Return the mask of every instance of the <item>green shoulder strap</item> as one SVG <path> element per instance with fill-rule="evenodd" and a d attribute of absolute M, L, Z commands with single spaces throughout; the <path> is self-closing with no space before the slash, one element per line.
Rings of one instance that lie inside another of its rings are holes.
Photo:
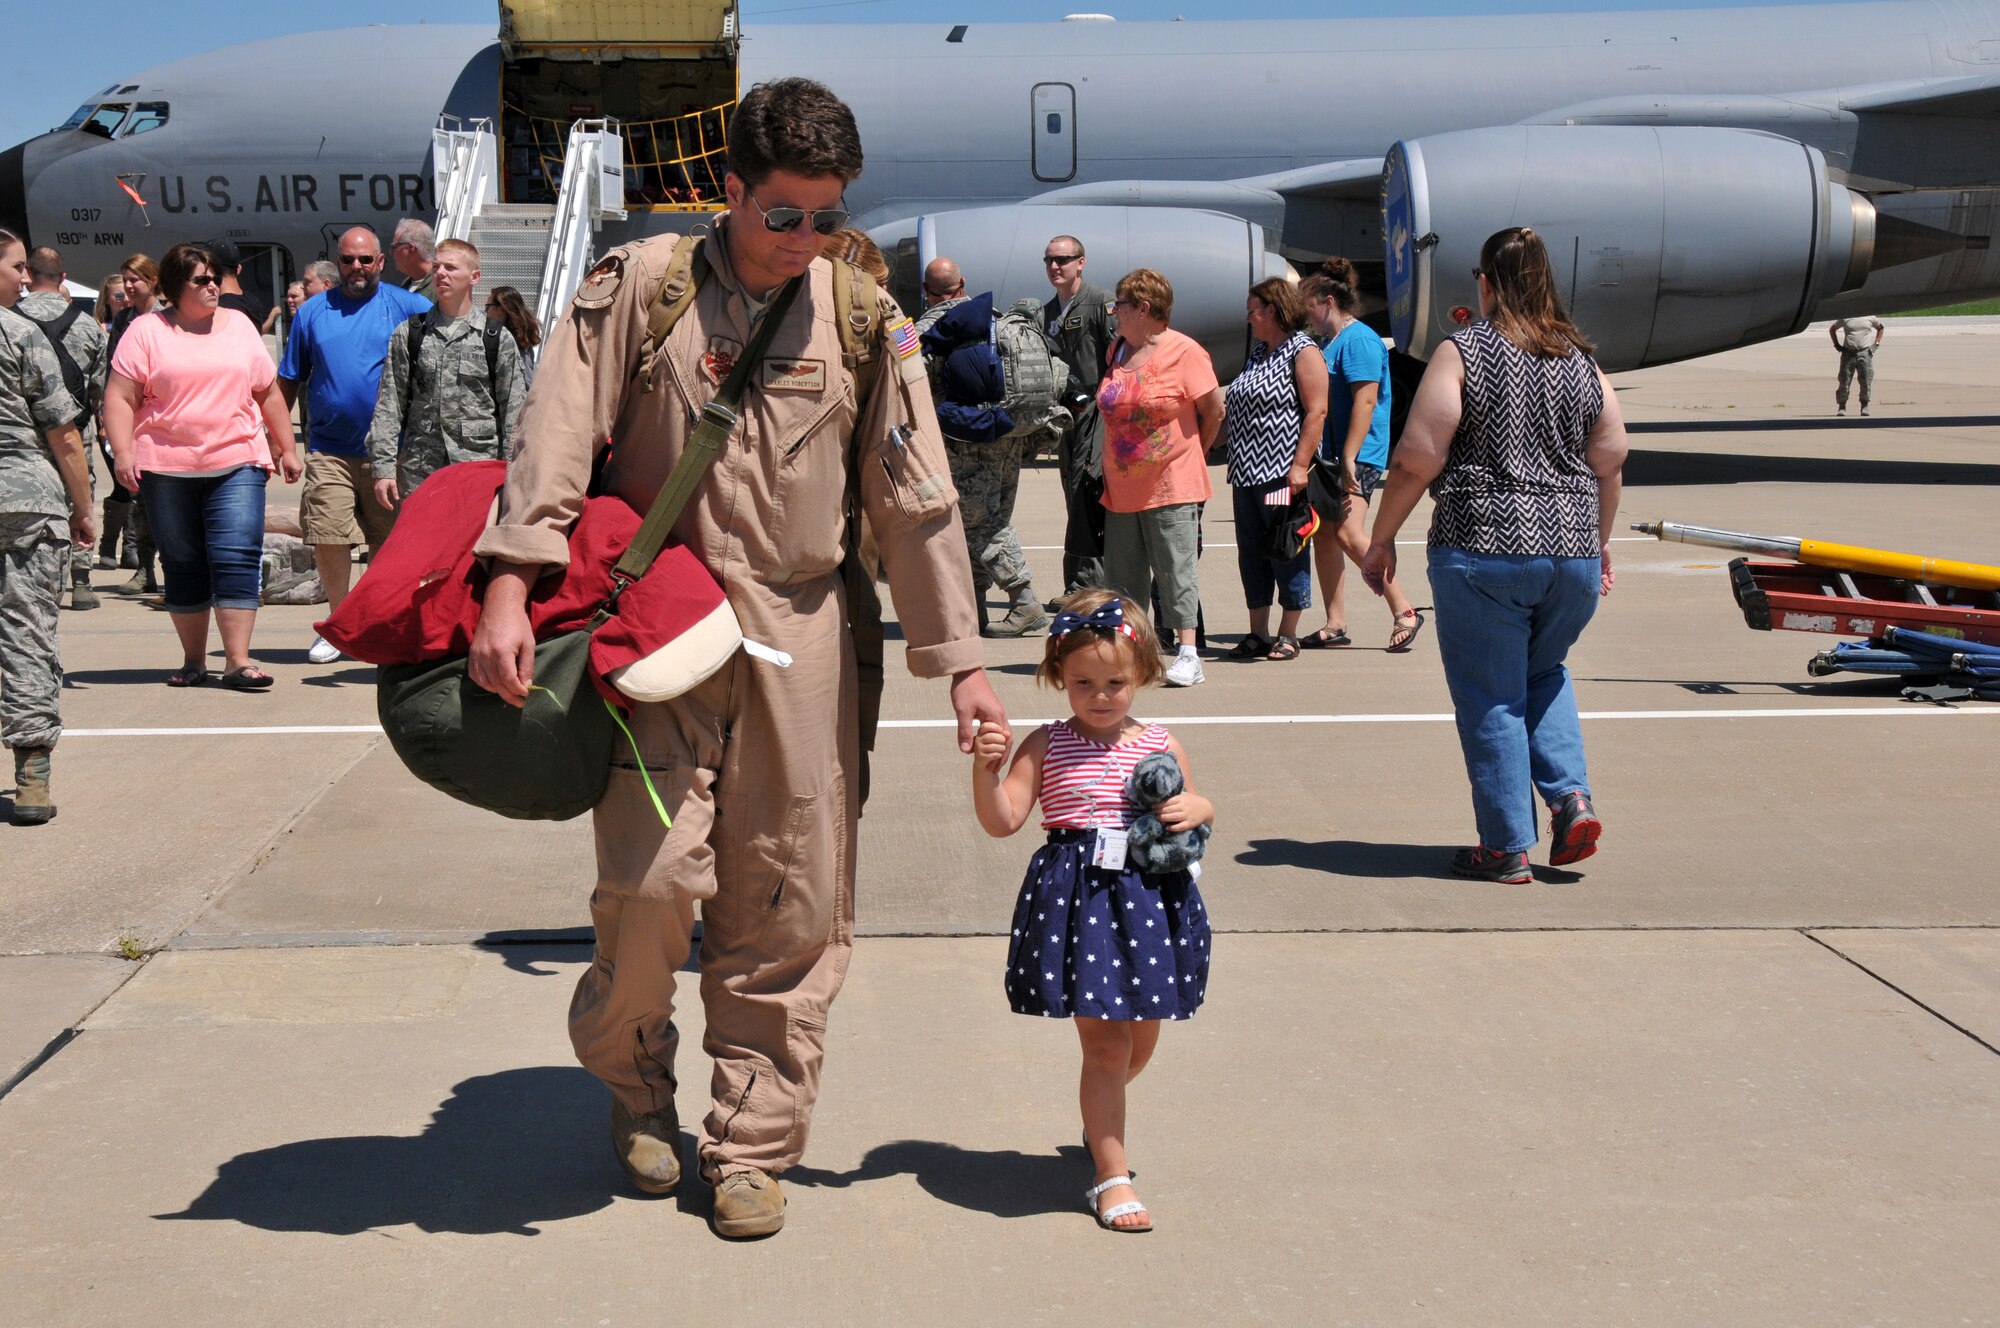
<path fill-rule="evenodd" d="M 648 309 L 648 327 L 638 363 L 637 375 L 644 392 L 654 391 L 654 372 L 658 355 L 663 353 L 668 335 L 693 302 L 708 271 L 708 262 L 701 252 L 701 235 L 682 235 L 676 242 L 665 276 Z"/>
<path fill-rule="evenodd" d="M 845 365 L 866 389 L 868 372 L 873 366 L 879 341 L 879 313 L 878 284 L 874 276 L 840 259 L 831 259 L 837 320 Z"/>

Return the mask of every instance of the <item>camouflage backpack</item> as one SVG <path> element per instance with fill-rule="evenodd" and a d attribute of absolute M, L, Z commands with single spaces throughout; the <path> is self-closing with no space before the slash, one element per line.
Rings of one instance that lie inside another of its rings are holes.
<path fill-rule="evenodd" d="M 1033 299 L 1020 299 L 994 319 L 992 343 L 1001 363 L 1006 395 L 1002 404 L 1015 423 L 1009 439 L 1060 435 L 1073 419 L 1070 410 L 1060 402 L 1069 372 L 1043 328 L 1043 304 Z"/>

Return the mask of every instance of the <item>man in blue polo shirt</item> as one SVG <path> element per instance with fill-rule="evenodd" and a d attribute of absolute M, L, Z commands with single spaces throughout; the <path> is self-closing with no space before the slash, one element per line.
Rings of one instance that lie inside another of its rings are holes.
<path fill-rule="evenodd" d="M 309 404 L 309 429 L 301 519 L 305 541 L 314 546 L 317 567 L 331 612 L 343 601 L 350 584 L 353 546 L 364 542 L 376 549 L 389 532 L 394 515 L 375 498 L 367 442 L 390 336 L 408 317 L 430 310 L 431 302 L 406 290 L 381 283 L 384 259 L 378 237 L 367 227 L 353 227 L 342 235 L 338 249 L 340 285 L 306 301 L 297 312 L 278 371 L 287 402 L 294 402 L 303 384 Z M 313 663 L 332 663 L 339 651 L 316 635 L 308 652 Z"/>

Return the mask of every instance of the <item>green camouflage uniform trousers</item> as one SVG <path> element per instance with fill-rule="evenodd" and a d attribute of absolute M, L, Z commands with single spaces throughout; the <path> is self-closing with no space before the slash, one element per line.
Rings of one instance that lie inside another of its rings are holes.
<path fill-rule="evenodd" d="M 88 417 L 79 424 L 86 460 L 96 455 L 96 424 L 109 371 L 109 337 L 87 308 L 69 327 L 63 339 L 72 360 L 84 377 L 87 399 L 81 403 Z M 60 317 L 70 305 L 63 295 L 53 292 L 30 292 L 23 295 L 16 306 L 17 311 L 41 323 Z M 95 563 L 95 549 L 73 544 L 71 551 L 71 573 L 86 575 Z M 95 497 L 95 464 L 85 467 L 91 493 Z"/>
<path fill-rule="evenodd" d="M 42 329 L 11 309 L 0 310 L 0 743 L 8 747 L 52 747 L 60 736 L 61 667 L 57 646 L 58 603 L 68 568 L 70 540 L 68 495 L 42 432 L 75 419 L 82 407 L 65 388 L 60 363 Z"/>
<path fill-rule="evenodd" d="M 1017 438 L 984 443 L 963 442 L 946 436 L 944 441 L 952 480 L 960 495 L 960 513 L 964 525 L 975 590 L 981 594 L 995 584 L 1011 595 L 1031 581 L 1023 551 L 1011 521 L 1027 439 Z M 919 338 L 949 310 L 967 301 L 962 297 L 931 304 L 914 322 Z M 937 367 L 925 356 L 935 391 Z"/>
<path fill-rule="evenodd" d="M 1010 595 L 1029 584 L 1030 576 L 1022 547 L 1011 521 L 1019 486 L 1019 476 L 1029 437 L 1008 438 L 985 443 L 964 442 L 946 437 L 945 444 L 952 481 L 959 494 L 959 508 L 971 557 L 974 588 L 982 593 L 992 584 Z"/>
<path fill-rule="evenodd" d="M 421 317 L 429 320 L 413 385 L 409 355 L 410 321 L 392 332 L 367 444 L 375 479 L 396 478 L 404 499 L 426 478 L 447 464 L 481 459 L 511 459 L 526 386 L 520 355 L 512 337 L 502 329 L 498 339 L 493 382 L 489 382 L 483 334 L 485 319 L 479 312 L 453 320 L 434 309 Z"/>

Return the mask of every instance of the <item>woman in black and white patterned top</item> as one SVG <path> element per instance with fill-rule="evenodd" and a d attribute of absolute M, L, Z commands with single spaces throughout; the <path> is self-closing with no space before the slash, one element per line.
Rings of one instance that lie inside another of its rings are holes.
<path fill-rule="evenodd" d="M 1224 420 L 1228 449 L 1228 478 L 1233 488 L 1238 566 L 1250 619 L 1250 631 L 1228 654 L 1228 658 L 1286 660 L 1298 657 L 1298 618 L 1311 602 L 1311 554 L 1304 550 L 1291 560 L 1274 560 L 1265 555 L 1269 530 L 1287 517 L 1292 496 L 1306 486 L 1309 464 L 1324 431 L 1329 375 L 1323 358 L 1304 330 L 1306 307 L 1293 284 L 1274 277 L 1255 284 L 1246 297 L 1246 317 L 1254 345 L 1248 362 L 1226 391 Z M 1270 635 L 1270 613 L 1275 591 L 1281 612 L 1276 638 Z"/>
<path fill-rule="evenodd" d="M 1592 855 L 1603 829 L 1592 804 L 1576 704 L 1564 658 L 1613 584 L 1608 545 L 1620 494 L 1627 439 L 1615 394 L 1561 305 L 1553 269 L 1541 239 L 1527 228 L 1510 228 L 1489 236 L 1474 274 L 1483 318 L 1451 337 L 1430 362 L 1396 453 L 1362 572 L 1377 594 L 1396 568 L 1394 537 L 1428 484 L 1437 503 L 1429 538 L 1429 576 L 1435 604 L 1439 645 L 1472 789 L 1480 842 L 1453 855 L 1451 869 L 1461 876 L 1512 883 L 1531 881 L 1526 851 L 1539 840 L 1534 798 L 1538 792 L 1552 816 L 1551 865 L 1564 866 Z"/>

